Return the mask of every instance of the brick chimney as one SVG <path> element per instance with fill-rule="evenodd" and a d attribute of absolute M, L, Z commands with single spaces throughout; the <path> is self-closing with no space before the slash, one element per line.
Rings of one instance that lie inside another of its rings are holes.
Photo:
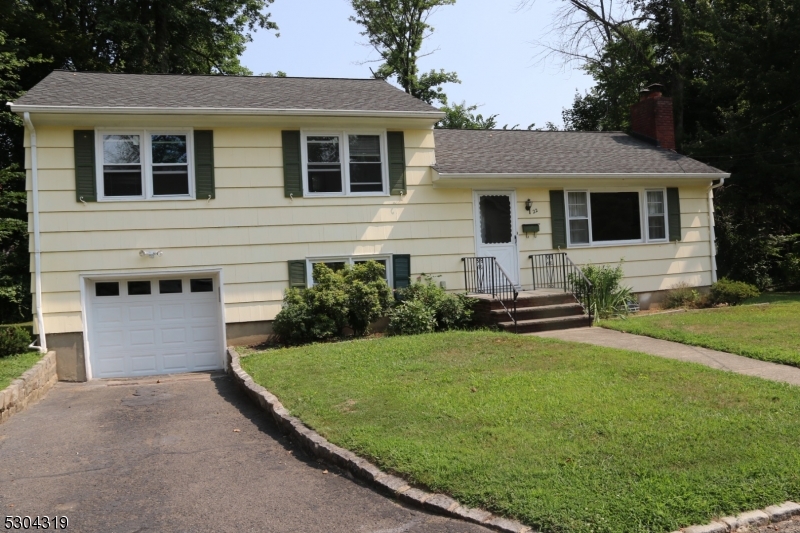
<path fill-rule="evenodd" d="M 640 91 L 640 101 L 631 106 L 631 130 L 634 135 L 645 138 L 660 147 L 671 150 L 676 150 L 672 98 L 662 96 L 663 85 L 655 83 Z"/>

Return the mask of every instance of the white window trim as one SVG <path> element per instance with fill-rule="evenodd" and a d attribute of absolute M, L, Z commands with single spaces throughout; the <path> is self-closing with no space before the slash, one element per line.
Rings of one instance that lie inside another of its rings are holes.
<path fill-rule="evenodd" d="M 193 128 L 157 128 L 135 129 L 99 128 L 95 130 L 96 178 L 97 202 L 144 201 L 176 201 L 195 200 L 195 187 L 193 133 Z M 137 196 L 120 196 L 108 197 L 104 195 L 103 156 L 103 135 L 140 135 L 140 162 L 142 169 L 143 195 Z M 187 139 L 187 162 L 189 186 L 189 192 L 185 195 L 153 195 L 152 167 L 151 160 L 151 134 L 164 134 L 185 135 Z"/>
<path fill-rule="evenodd" d="M 357 130 L 301 130 L 301 155 L 303 191 L 305 197 L 378 196 L 390 196 L 388 169 L 388 150 L 386 130 Z M 308 165 L 307 140 L 308 136 L 338 136 L 340 145 L 340 163 L 342 167 L 342 192 L 329 192 L 325 193 L 309 192 L 308 185 Z M 377 192 L 350 192 L 350 168 L 348 135 L 378 135 L 380 139 L 381 161 L 381 170 L 383 191 Z"/>
<path fill-rule="evenodd" d="M 649 187 L 645 188 L 603 188 L 581 189 L 565 189 L 564 194 L 567 247 L 572 248 L 606 247 L 613 246 L 647 244 L 657 244 L 669 242 L 669 233 L 668 204 L 666 188 L 658 188 Z M 642 233 L 642 238 L 634 240 L 604 241 L 593 242 L 592 223 L 591 193 L 637 192 L 639 196 L 640 229 Z M 571 243 L 568 193 L 578 192 L 586 194 L 588 218 L 589 243 Z M 647 209 L 647 191 L 662 191 L 664 200 L 665 238 L 659 239 L 651 239 L 649 235 L 649 227 Z"/>
<path fill-rule="evenodd" d="M 320 263 L 343 262 L 350 265 L 351 267 L 355 265 L 355 261 L 386 260 L 386 279 L 389 286 L 393 288 L 393 254 L 377 254 L 375 255 L 362 255 L 340 256 L 326 256 L 310 257 L 306 258 L 306 269 L 307 277 L 306 284 L 308 288 L 314 286 L 313 277 L 313 264 Z"/>

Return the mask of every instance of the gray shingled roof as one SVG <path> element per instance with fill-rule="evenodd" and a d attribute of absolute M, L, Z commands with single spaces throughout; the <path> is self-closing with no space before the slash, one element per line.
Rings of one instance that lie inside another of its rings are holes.
<path fill-rule="evenodd" d="M 63 106 L 88 108 L 202 108 L 262 110 L 319 110 L 328 111 L 420 113 L 440 113 L 437 109 L 378 79 L 282 78 L 260 77 L 96 73 L 84 72 L 54 71 L 13 104 L 19 106 Z"/>
<path fill-rule="evenodd" d="M 722 173 L 722 171 L 688 157 L 660 148 L 621 132 L 561 132 L 514 130 L 438 130 L 434 132 L 436 160 L 435 168 L 442 174 L 486 174 L 497 173 L 520 174 L 552 174 L 659 173 L 679 174 L 684 173 Z"/>

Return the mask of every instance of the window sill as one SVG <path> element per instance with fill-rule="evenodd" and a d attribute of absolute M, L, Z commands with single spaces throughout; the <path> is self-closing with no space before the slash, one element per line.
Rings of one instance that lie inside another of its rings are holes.
<path fill-rule="evenodd" d="M 359 197 L 387 197 L 392 195 L 386 192 L 362 193 L 314 193 L 306 192 L 303 197 L 310 198 L 336 198 Z"/>
<path fill-rule="evenodd" d="M 185 201 L 196 200 L 196 198 L 192 196 L 161 196 L 157 197 L 152 197 L 148 198 L 142 197 L 100 197 L 97 201 L 98 203 L 113 202 L 149 202 L 154 201 L 158 202 L 163 201 Z"/>
<path fill-rule="evenodd" d="M 668 244 L 675 241 L 663 240 L 659 240 L 657 241 L 620 241 L 596 243 L 581 245 L 572 244 L 567 246 L 567 249 L 585 249 L 602 248 L 626 246 L 636 246 L 649 245 Z M 680 242 L 679 240 L 674 242 Z"/>

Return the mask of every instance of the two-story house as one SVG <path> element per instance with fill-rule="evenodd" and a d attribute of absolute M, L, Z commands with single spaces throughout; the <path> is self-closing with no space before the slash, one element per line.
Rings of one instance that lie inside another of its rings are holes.
<path fill-rule="evenodd" d="M 225 344 L 257 342 L 268 335 L 286 287 L 312 284 L 311 269 L 316 261 L 338 266 L 373 259 L 385 264 L 388 284 L 402 288 L 422 273 L 433 274 L 448 290 L 465 291 L 465 257 L 493 256 L 516 287 L 531 288 L 533 255 L 560 250 L 578 264 L 623 262 L 627 281 L 645 305 L 678 282 L 707 287 L 715 280 L 712 187 L 728 175 L 675 152 L 670 100 L 653 87 L 634 108 L 634 136 L 618 132 L 569 132 L 433 130 L 444 113 L 380 80 L 111 74 L 55 71 L 10 107 L 24 118 L 35 322 L 41 345 L 57 352 L 59 378 L 70 380 L 221 369 Z"/>

